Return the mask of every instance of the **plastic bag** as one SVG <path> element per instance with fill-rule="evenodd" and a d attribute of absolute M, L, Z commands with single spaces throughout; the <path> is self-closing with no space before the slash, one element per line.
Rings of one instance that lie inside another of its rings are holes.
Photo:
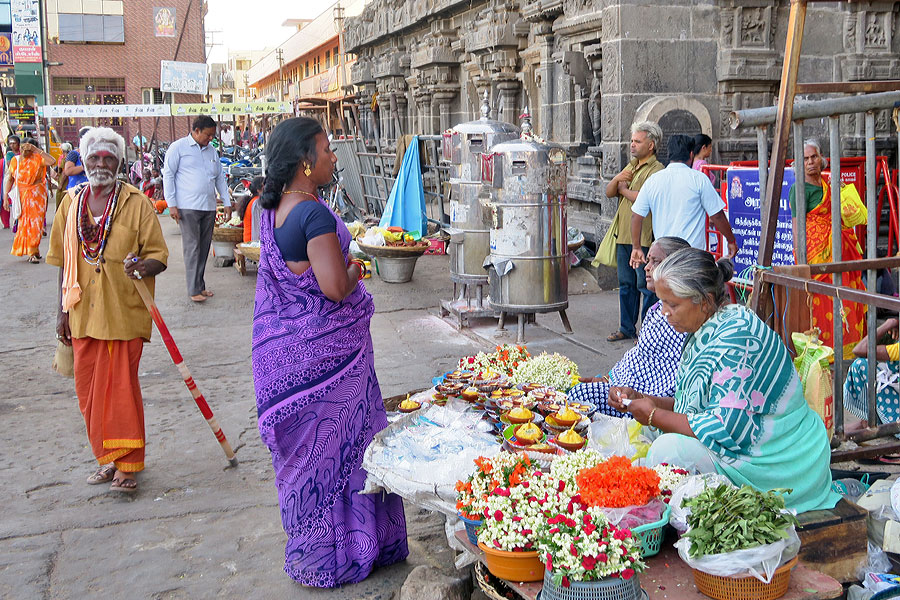
<path fill-rule="evenodd" d="M 600 509 L 611 524 L 619 528 L 623 528 L 632 529 L 639 526 L 659 521 L 666 510 L 666 502 L 656 499 L 643 506 L 632 506 L 617 508 L 600 507 Z"/>
<path fill-rule="evenodd" d="M 358 240 L 363 244 L 373 246 L 385 246 L 386 244 L 384 233 L 380 228 L 373 227 L 366 231 L 364 235 Z"/>
<path fill-rule="evenodd" d="M 841 184 L 840 197 L 841 214 L 842 226 L 847 228 L 867 224 L 867 210 L 866 206 L 861 200 L 859 193 L 854 184 Z"/>
<path fill-rule="evenodd" d="M 800 377 L 803 387 L 804 395 L 809 406 L 818 414 L 825 424 L 829 439 L 834 435 L 834 409 L 832 379 L 830 365 L 834 357 L 833 349 L 823 344 L 819 339 L 817 333 L 810 334 L 806 333 L 794 332 L 791 337 L 798 355 L 794 360 L 794 365 Z"/>
<path fill-rule="evenodd" d="M 723 484 L 734 486 L 725 475 L 710 473 L 690 476 L 674 489 L 669 502 L 671 510 L 669 523 L 682 535 L 688 528 L 687 519 L 691 512 L 691 508 L 683 506 L 685 500 L 695 497 L 708 487 L 716 487 Z"/>
<path fill-rule="evenodd" d="M 750 575 L 765 583 L 771 583 L 776 569 L 797 555 L 800 548 L 800 540 L 793 525 L 788 528 L 788 538 L 772 543 L 720 554 L 706 555 L 693 558 L 689 557 L 690 538 L 682 537 L 674 545 L 678 550 L 680 558 L 691 567 L 709 574 L 726 577 L 733 576 L 743 577 Z"/>
<path fill-rule="evenodd" d="M 613 417 L 601 414 L 596 414 L 589 428 L 588 445 L 606 457 L 615 455 L 631 457 L 636 453 L 636 449 L 630 440 L 628 425 L 630 419 Z"/>
<path fill-rule="evenodd" d="M 879 574 L 886 573 L 891 570 L 892 565 L 884 550 L 875 545 L 870 541 L 867 545 L 867 560 L 859 566 L 855 573 L 858 580 L 863 582 L 864 586 L 868 589 L 873 589 L 869 585 L 865 583 L 868 575 L 872 573 Z M 873 591 L 881 591 L 877 589 Z"/>

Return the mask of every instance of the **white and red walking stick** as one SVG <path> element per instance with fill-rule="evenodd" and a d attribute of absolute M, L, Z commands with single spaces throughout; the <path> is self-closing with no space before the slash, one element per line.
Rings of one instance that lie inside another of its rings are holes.
<path fill-rule="evenodd" d="M 133 281 L 155 324 L 171 357 L 202 414 L 222 448 L 231 466 L 237 466 L 237 459 L 234 452 L 226 438 L 206 400 L 200 392 L 175 343 L 145 283 L 138 279 Z"/>

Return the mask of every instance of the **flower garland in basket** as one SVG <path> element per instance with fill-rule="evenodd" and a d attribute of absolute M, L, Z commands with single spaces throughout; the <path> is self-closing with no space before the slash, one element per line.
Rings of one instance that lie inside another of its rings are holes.
<path fill-rule="evenodd" d="M 690 472 L 686 469 L 666 463 L 662 463 L 652 468 L 660 478 L 659 486 L 663 500 L 668 504 L 672 496 L 674 489 L 678 487 L 682 482 L 690 476 Z"/>
<path fill-rule="evenodd" d="M 613 456 L 591 468 L 580 471 L 575 479 L 583 502 L 590 506 L 612 508 L 621 508 L 631 506 L 643 506 L 660 495 L 660 476 L 651 468 L 634 466 L 628 458 L 620 456 Z"/>
<path fill-rule="evenodd" d="M 646 567 L 641 558 L 641 545 L 629 529 L 619 529 L 608 523 L 603 513 L 598 507 L 586 506 L 578 502 L 571 502 L 564 511 L 545 519 L 545 523 L 538 527 L 536 545 L 541 553 L 547 570 L 551 572 L 554 583 L 563 587 L 570 587 L 570 581 L 595 581 L 610 577 L 619 577 L 628 580 Z"/>
<path fill-rule="evenodd" d="M 497 487 L 509 487 L 516 486 L 529 479 L 536 467 L 525 454 L 514 454 L 506 452 L 500 452 L 493 458 L 479 457 L 474 460 L 476 467 L 475 471 L 464 480 L 457 481 L 456 485 L 457 497 L 456 508 L 464 518 L 475 520 L 483 519 L 483 514 L 487 504 L 488 495 Z"/>
<path fill-rule="evenodd" d="M 510 381 L 514 384 L 534 382 L 561 391 L 566 391 L 578 383 L 579 374 L 577 365 L 569 359 L 557 353 L 549 354 L 545 352 L 531 358 L 526 362 L 518 366 L 511 375 Z"/>
<path fill-rule="evenodd" d="M 495 351 L 491 353 L 480 352 L 473 356 L 462 357 L 457 365 L 459 369 L 472 371 L 479 373 L 486 371 L 495 371 L 507 376 L 511 375 L 517 367 L 529 360 L 530 356 L 526 346 L 504 344 L 496 346 Z"/>
<path fill-rule="evenodd" d="M 484 520 L 478 534 L 479 542 L 494 549 L 512 552 L 524 552 L 538 550 L 535 546 L 535 537 L 539 527 L 546 522 L 546 513 L 558 511 L 563 500 L 559 495 L 556 486 L 558 480 L 537 470 L 528 480 L 516 486 L 495 488 L 488 496 L 487 505 L 483 513 Z"/>

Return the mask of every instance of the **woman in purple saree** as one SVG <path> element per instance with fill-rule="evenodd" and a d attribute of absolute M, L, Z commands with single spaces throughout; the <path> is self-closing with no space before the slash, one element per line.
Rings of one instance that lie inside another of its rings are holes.
<path fill-rule="evenodd" d="M 260 233 L 261 252 L 254 314 L 252 356 L 260 435 L 271 452 L 284 529 L 287 534 L 285 571 L 302 585 L 332 587 L 364 580 L 374 568 L 407 558 L 406 525 L 401 498 L 391 494 L 360 495 L 366 475 L 361 466 L 363 453 L 375 434 L 388 425 L 375 370 L 369 324 L 374 310 L 372 298 L 361 281 L 364 265 L 348 261 L 349 231 L 316 195 L 316 187 L 330 180 L 336 158 L 321 127 L 313 119 L 293 118 L 280 123 L 269 137 L 267 180 L 259 200 L 263 209 Z"/>

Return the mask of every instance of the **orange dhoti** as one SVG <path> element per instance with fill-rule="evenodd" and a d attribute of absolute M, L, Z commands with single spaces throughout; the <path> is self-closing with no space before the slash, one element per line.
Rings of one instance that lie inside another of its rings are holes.
<path fill-rule="evenodd" d="M 126 341 L 116 340 L 100 340 L 92 338 L 73 338 L 75 383 L 76 392 L 93 452 L 100 465 L 114 462 L 117 469 L 124 472 L 135 472 L 143 470 L 145 449 L 144 418 L 142 399 L 138 377 L 138 369 L 143 347 L 143 339 L 139 338 Z"/>

